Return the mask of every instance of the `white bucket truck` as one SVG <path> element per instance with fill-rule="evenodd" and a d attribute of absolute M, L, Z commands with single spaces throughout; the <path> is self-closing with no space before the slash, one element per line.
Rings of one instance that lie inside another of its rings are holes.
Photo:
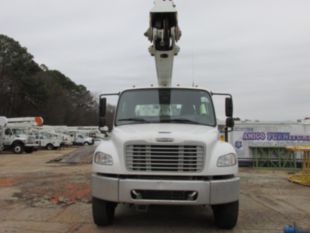
<path fill-rule="evenodd" d="M 239 184 L 237 156 L 233 147 L 226 142 L 219 140 L 219 134 L 212 96 L 217 95 L 227 95 L 226 102 L 226 140 L 228 132 L 234 126 L 232 97 L 228 94 L 216 94 L 203 89 L 170 87 L 173 57 L 179 50 L 174 43 L 180 35 L 178 27 L 175 7 L 172 1 L 156 0 L 155 7 L 151 13 L 151 24 L 146 34 L 154 44 L 150 49 L 151 54 L 155 56 L 157 68 L 159 87 L 126 90 L 118 94 L 119 98 L 112 130 L 106 128 L 106 96 L 112 94 L 100 95 L 100 129 L 108 134 L 108 138 L 99 145 L 94 154 L 92 168 L 92 210 L 94 222 L 99 226 L 112 224 L 116 206 L 121 203 L 139 205 L 207 205 L 212 207 L 216 225 L 221 228 L 230 229 L 236 225 L 238 217 L 239 201 Z"/>
<path fill-rule="evenodd" d="M 48 150 L 59 149 L 64 141 L 64 140 L 63 136 L 55 132 L 54 130 L 44 128 L 42 129 L 37 130 L 36 134 L 36 138 L 38 142 L 40 147 Z"/>
<path fill-rule="evenodd" d="M 63 126 L 60 125 L 56 126 L 44 126 L 46 127 L 50 127 L 58 134 L 63 138 L 62 145 L 65 146 L 72 146 L 73 144 L 73 139 L 69 134 L 68 126 Z"/>
<path fill-rule="evenodd" d="M 18 118 L 7 118 L 7 123 L 4 132 L 5 132 L 4 139 L 4 149 L 8 150 L 11 149 L 14 153 L 19 154 L 24 152 L 29 153 L 33 152 L 33 150 L 38 149 L 39 145 L 35 138 L 35 131 L 34 127 L 43 124 L 43 119 L 40 117 L 20 117 Z"/>
<path fill-rule="evenodd" d="M 33 127 L 27 123 L 8 123 L 6 128 L 5 130 L 4 145 L 4 149 L 11 149 L 14 153 L 19 154 L 24 153 L 22 152 L 30 153 L 32 152 L 39 147 L 39 145 L 36 140 L 35 137 L 35 133 Z"/>

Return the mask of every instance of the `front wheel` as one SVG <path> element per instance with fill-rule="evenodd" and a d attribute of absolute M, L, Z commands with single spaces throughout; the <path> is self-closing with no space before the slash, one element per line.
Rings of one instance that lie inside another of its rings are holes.
<path fill-rule="evenodd" d="M 18 142 L 17 142 L 15 143 L 14 143 L 13 147 L 13 151 L 15 154 L 19 154 L 23 153 L 24 149 L 24 145 L 22 143 Z"/>
<path fill-rule="evenodd" d="M 231 229 L 235 227 L 237 223 L 238 218 L 239 206 L 239 201 L 234 202 L 225 204 L 215 205 L 212 206 L 214 217 L 215 222 L 216 226 L 222 229 Z"/>
<path fill-rule="evenodd" d="M 54 148 L 55 147 L 51 144 L 48 144 L 46 147 L 47 150 L 53 150 Z"/>
<path fill-rule="evenodd" d="M 94 223 L 99 226 L 104 226 L 111 225 L 113 222 L 114 218 L 114 214 L 116 206 L 116 203 L 111 202 L 95 198 L 94 196 L 92 199 L 92 210 Z"/>

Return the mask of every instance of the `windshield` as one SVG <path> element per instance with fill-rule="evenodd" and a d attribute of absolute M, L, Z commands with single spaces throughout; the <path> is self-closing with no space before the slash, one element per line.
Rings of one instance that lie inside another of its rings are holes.
<path fill-rule="evenodd" d="M 195 124 L 214 126 L 216 125 L 214 109 L 210 95 L 208 92 L 202 90 L 182 89 L 142 89 L 140 90 L 132 90 L 123 92 L 120 98 L 117 110 L 116 119 L 116 125 L 151 123 L 172 123 Z"/>

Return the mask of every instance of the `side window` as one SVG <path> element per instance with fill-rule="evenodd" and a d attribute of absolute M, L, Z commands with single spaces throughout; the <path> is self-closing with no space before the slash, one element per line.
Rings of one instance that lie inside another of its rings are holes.
<path fill-rule="evenodd" d="M 119 118 L 125 118 L 130 117 L 128 118 L 132 117 L 133 117 L 133 116 L 128 109 L 127 103 L 126 102 L 124 103 L 120 106 L 119 113 Z"/>
<path fill-rule="evenodd" d="M 5 135 L 12 135 L 11 129 L 6 129 L 5 131 Z"/>

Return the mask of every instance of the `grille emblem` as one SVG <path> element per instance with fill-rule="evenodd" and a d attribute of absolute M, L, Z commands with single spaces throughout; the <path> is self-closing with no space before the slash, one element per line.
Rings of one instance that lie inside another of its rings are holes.
<path fill-rule="evenodd" d="M 172 138 L 156 138 L 156 141 L 159 142 L 172 142 L 175 140 Z"/>

